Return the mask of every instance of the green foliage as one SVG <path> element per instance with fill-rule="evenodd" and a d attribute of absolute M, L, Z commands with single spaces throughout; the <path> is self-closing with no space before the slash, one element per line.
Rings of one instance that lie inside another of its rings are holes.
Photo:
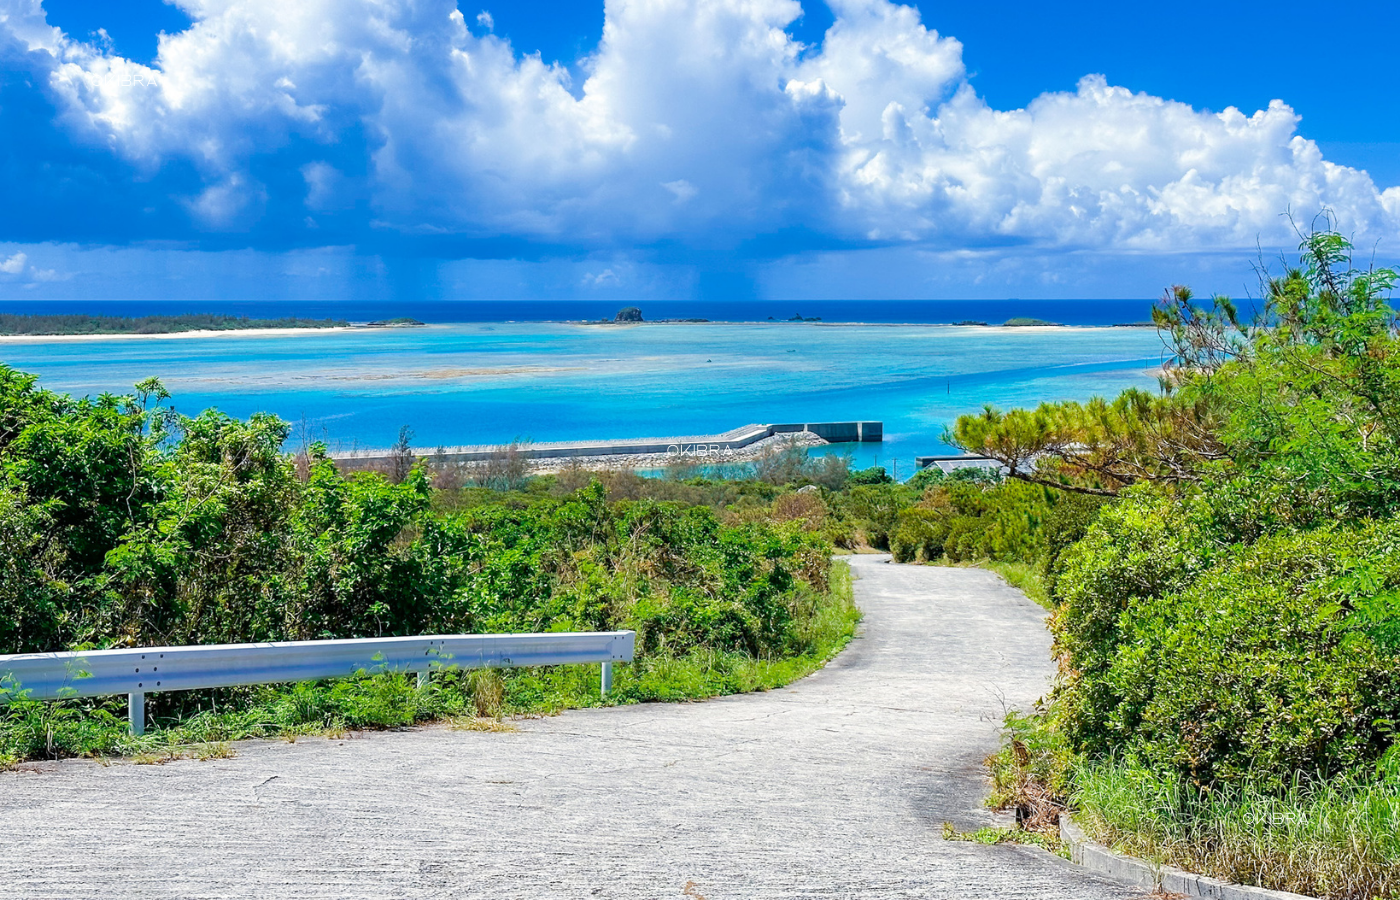
<path fill-rule="evenodd" d="M 1115 746 L 1108 720 L 1122 699 L 1106 676 L 1123 641 L 1123 618 L 1131 607 L 1187 587 L 1209 565 L 1212 553 L 1220 550 L 1221 540 L 1212 530 L 1208 512 L 1197 497 L 1161 496 L 1140 487 L 1116 503 L 1104 507 L 1085 539 L 1065 550 L 1063 568 L 1054 598 L 1060 603 L 1053 620 L 1057 649 L 1066 661 L 1058 695 L 1065 708 L 1065 724 L 1076 747 L 1097 753 L 1107 753 Z"/>
<path fill-rule="evenodd" d="M 1074 761 L 1073 752 L 1061 729 L 1056 729 L 1044 713 L 1024 714 L 1012 711 L 1004 718 L 1001 748 L 987 760 L 993 787 L 986 804 L 995 809 L 1034 806 L 1038 803 L 1064 808 L 1072 788 L 1071 780 Z M 1022 817 L 1035 811 L 1026 809 Z"/>
<path fill-rule="evenodd" d="M 1049 597 L 1055 595 L 1059 579 L 1066 561 L 1066 551 L 1085 536 L 1108 499 L 1089 495 L 1056 492 L 1048 495 L 1054 500 L 1041 521 L 1041 537 L 1043 541 L 1043 556 L 1041 563 L 1044 590 Z"/>
<path fill-rule="evenodd" d="M 256 738 L 342 733 L 348 730 L 400 727 L 445 719 L 552 713 L 568 708 L 613 703 L 683 700 L 779 687 L 816 670 L 848 643 L 860 618 L 852 599 L 850 572 L 843 564 L 833 568 L 831 589 L 798 611 L 791 656 L 758 659 L 745 653 L 698 649 L 680 656 L 641 654 L 634 663 L 616 666 L 614 689 L 606 700 L 599 699 L 596 666 L 464 671 L 447 668 L 435 672 L 426 689 L 417 689 L 415 677 L 386 672 L 329 682 L 148 695 L 153 726 L 144 737 L 134 738 L 127 732 L 124 697 L 47 702 L 17 701 L 0 709 L 0 768 L 27 759 L 121 754 L 154 761 L 215 751 L 226 742 Z"/>
<path fill-rule="evenodd" d="M 1273 536 L 1233 549 L 1182 591 L 1139 599 L 1122 619 L 1124 630 L 1103 681 L 1118 705 L 1099 709 L 1114 746 L 1125 747 L 1159 771 L 1176 771 L 1198 783 L 1239 782 L 1281 786 L 1297 773 L 1322 778 L 1371 766 L 1391 742 L 1395 721 L 1400 715 L 1400 660 L 1382 651 L 1368 635 L 1338 616 L 1337 584 L 1350 559 L 1366 559 L 1386 585 L 1400 583 L 1399 527 L 1390 521 L 1358 528 L 1342 528 Z"/>
<path fill-rule="evenodd" d="M 53 574 L 63 550 L 49 537 L 53 532 L 52 521 L 46 510 L 29 505 L 21 488 L 0 484 L 0 649 L 51 645 L 56 640 L 60 625 L 59 611 L 66 592 L 66 585 L 56 582 Z"/>
<path fill-rule="evenodd" d="M 915 472 L 904 484 L 908 487 L 922 492 L 941 483 L 947 475 L 937 466 L 930 465 Z"/>
<path fill-rule="evenodd" d="M 850 472 L 845 483 L 851 486 L 864 485 L 893 484 L 894 480 L 881 465 Z"/>
<path fill-rule="evenodd" d="M 1160 393 L 1128 392 L 1117 398 L 963 417 L 952 431 L 960 446 L 999 458 L 1019 482 L 1063 487 L 1038 530 L 1060 674 L 1041 728 L 1055 734 L 1076 771 L 1070 794 L 1105 836 L 1125 849 L 1233 880 L 1330 897 L 1363 898 L 1396 894 L 1400 695 L 1400 323 L 1388 300 L 1397 273 L 1354 268 L 1346 240 L 1330 230 L 1304 236 L 1300 265 L 1263 279 L 1264 311 L 1247 323 L 1227 297 L 1200 306 L 1183 286 L 1171 289 L 1153 316 L 1171 354 Z M 1063 780 L 1064 765 L 1037 778 Z"/>
<path fill-rule="evenodd" d="M 769 447 L 751 466 L 752 478 L 772 485 L 798 487 L 806 485 L 814 485 L 836 491 L 845 485 L 850 473 L 850 460 L 848 456 L 834 454 L 812 455 L 807 447 L 794 440 L 786 440 Z"/>
<path fill-rule="evenodd" d="M 461 487 L 436 498 L 425 469 L 414 465 L 392 480 L 376 473 L 342 474 L 317 446 L 296 461 L 281 451 L 290 427 L 270 415 L 239 421 L 213 411 L 186 418 L 160 408 L 169 395 L 157 381 L 142 382 L 135 395 L 76 401 L 40 390 L 31 378 L 0 367 L 0 652 L 445 633 L 636 629 L 643 695 L 773 684 L 823 660 L 853 620 L 836 616 L 829 587 L 831 546 L 819 528 L 827 508 L 819 492 L 789 493 L 768 485 L 724 488 L 656 482 L 680 500 L 714 500 L 711 506 L 641 497 L 611 500 L 603 484 L 591 479 L 569 491 L 557 479 L 506 492 Z M 107 752 L 120 719 L 110 704 L 88 702 L 13 708 L 5 713 L 8 755 L 43 753 Z M 317 702 L 319 727 L 395 727 L 428 716 L 401 679 L 330 685 Z M 294 690 L 287 701 L 246 693 L 189 692 L 150 697 L 155 721 L 184 722 L 221 696 L 236 708 L 311 701 Z M 682 686 L 663 683 L 673 661 L 702 659 L 711 674 Z M 571 676 L 533 675 L 540 685 Z M 551 697 L 582 696 L 554 686 Z M 277 712 L 279 727 L 301 726 Z"/>
<path fill-rule="evenodd" d="M 889 540 L 891 553 L 896 562 L 926 562 L 940 559 L 943 555 L 944 544 L 949 532 L 948 515 L 945 510 L 920 506 L 904 510 L 899 513 L 893 534 Z"/>
<path fill-rule="evenodd" d="M 1157 318 L 1181 360 L 1163 402 L 1207 405 L 1218 414 L 1175 482 L 1139 486 L 1099 513 L 1086 538 L 1053 563 L 1057 642 L 1066 673 L 1058 692 L 1069 736 L 1092 757 L 1129 749 L 1147 765 L 1204 783 L 1229 782 L 1280 786 L 1296 774 L 1322 778 L 1368 766 L 1391 745 L 1400 710 L 1395 649 L 1400 629 L 1392 562 L 1399 481 L 1394 423 L 1400 406 L 1395 316 L 1381 295 L 1394 281 L 1393 273 L 1352 271 L 1338 236 L 1323 233 L 1304 243 L 1304 265 L 1266 282 L 1267 314 L 1251 326 L 1240 326 L 1230 302 L 1218 297 L 1211 311 L 1193 309 L 1188 291 L 1177 289 Z M 1219 448 L 1213 460 L 1202 448 Z"/>
<path fill-rule="evenodd" d="M 170 333 L 194 331 L 219 331 L 249 329 L 346 327 L 350 324 L 343 320 L 324 319 L 318 320 L 300 318 L 254 319 L 248 317 L 211 314 L 158 315 L 139 317 L 125 317 L 79 314 L 24 314 L 0 313 L 0 334 L 11 335 L 150 334 Z"/>
<path fill-rule="evenodd" d="M 917 471 L 904 485 L 923 491 L 948 482 L 984 484 L 994 484 L 1002 481 L 1002 474 L 998 468 L 975 466 L 961 466 L 947 473 L 934 464 Z"/>
<path fill-rule="evenodd" d="M 989 845 L 1012 844 L 1038 846 L 1065 859 L 1069 859 L 1069 853 L 1057 836 L 1041 832 L 990 826 L 986 826 L 970 832 L 959 832 L 951 822 L 944 821 L 942 839 L 949 841 L 963 841 Z"/>
<path fill-rule="evenodd" d="M 1165 773 L 1129 760 L 1078 766 L 1074 778 L 1080 821 L 1091 835 L 1127 853 L 1229 881 L 1335 900 L 1369 900 L 1400 895 L 1400 780 L 1375 780 L 1362 773 L 1321 781 L 1296 781 L 1273 791 L 1246 784 L 1205 789 L 1174 773 Z"/>
<path fill-rule="evenodd" d="M 856 485 L 840 495 L 838 508 L 841 515 L 857 523 L 868 546 L 880 549 L 889 549 L 890 534 L 896 526 L 899 516 L 912 502 L 915 495 L 903 486 L 891 484 Z"/>
<path fill-rule="evenodd" d="M 980 415 L 960 416 L 944 440 L 969 452 L 989 456 L 1007 468 L 1010 477 L 1091 495 L 1114 496 L 1124 486 L 1141 481 L 1176 480 L 1189 474 L 1194 466 L 1221 456 L 1216 433 L 1222 415 L 1216 396 L 1170 392 L 1158 394 L 1131 388 L 1111 401 L 1096 397 L 1085 403 L 1066 401 L 1044 403 L 1032 410 L 1016 409 L 1004 412 L 988 405 Z"/>
<path fill-rule="evenodd" d="M 889 547 L 898 562 L 944 560 L 955 563 L 982 560 L 1013 561 L 1036 561 L 1041 555 L 1041 522 L 1058 499 L 1055 493 L 1041 486 L 1017 481 L 982 483 L 968 479 L 947 478 L 926 493 L 918 505 L 899 512 L 889 540 Z"/>
<path fill-rule="evenodd" d="M 1154 311 L 1154 319 L 1171 352 L 1158 394 L 1129 390 L 1112 401 L 1043 404 L 1034 410 L 985 410 L 981 416 L 961 416 L 948 436 L 956 446 L 999 459 L 1018 478 L 1109 496 L 1134 482 L 1193 483 L 1221 475 L 1245 475 L 1310 494 L 1309 508 L 1322 515 L 1365 515 L 1393 510 L 1400 497 L 1400 340 L 1389 296 L 1399 276 L 1391 269 L 1360 270 L 1353 265 L 1350 243 L 1326 228 L 1303 237 L 1300 265 L 1261 279 L 1265 307 L 1254 321 L 1243 324 L 1229 298 L 1215 297 L 1209 307 L 1200 307 L 1186 287 L 1172 287 Z"/>

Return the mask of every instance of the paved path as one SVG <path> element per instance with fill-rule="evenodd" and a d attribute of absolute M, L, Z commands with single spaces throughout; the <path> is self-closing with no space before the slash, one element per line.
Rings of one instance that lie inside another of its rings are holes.
<path fill-rule="evenodd" d="M 1094 900 L 1142 895 L 1088 876 L 1040 850 L 943 842 L 942 821 L 968 828 L 994 821 L 979 803 L 986 789 L 979 762 L 994 746 L 1003 706 L 1025 706 L 1044 691 L 1049 670 L 1041 610 L 987 571 L 888 565 L 884 557 L 856 556 L 857 598 L 867 614 L 862 635 L 828 668 L 786 690 L 700 703 L 589 710 L 524 723 L 519 733 L 489 734 L 438 729 L 374 734 L 351 740 L 248 743 L 234 759 L 146 766 L 70 762 L 0 777 L 0 897 L 85 898 L 693 898 L 1014 898 Z"/>

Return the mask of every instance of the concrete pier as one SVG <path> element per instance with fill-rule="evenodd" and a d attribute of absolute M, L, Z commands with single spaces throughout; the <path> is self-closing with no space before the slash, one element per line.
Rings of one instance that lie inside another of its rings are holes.
<path fill-rule="evenodd" d="M 525 459 L 541 459 L 653 454 L 677 456 L 712 456 L 743 448 L 775 435 L 809 432 L 831 443 L 881 442 L 883 438 L 882 422 L 812 422 L 808 423 L 751 424 L 716 435 L 706 435 L 590 441 L 535 443 L 521 443 L 515 450 Z M 501 445 L 453 446 L 427 452 L 426 448 L 415 448 L 415 455 L 450 462 L 478 462 L 492 459 L 509 448 Z M 358 453 L 331 454 L 331 458 L 344 468 L 369 468 L 391 463 L 393 458 L 388 450 L 370 450 Z"/>

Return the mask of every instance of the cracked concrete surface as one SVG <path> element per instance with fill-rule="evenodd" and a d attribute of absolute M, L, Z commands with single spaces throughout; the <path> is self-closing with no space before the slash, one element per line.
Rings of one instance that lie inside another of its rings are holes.
<path fill-rule="evenodd" d="M 460 732 L 437 728 L 328 740 L 243 743 L 234 759 L 149 766 L 71 761 L 0 775 L 0 896 L 19 898 L 202 898 L 207 897 L 414 898 L 1016 898 L 1093 900 L 1141 896 L 1140 891 L 1099 880 L 1040 850 L 942 841 L 944 820 L 966 829 L 998 821 L 980 805 L 987 788 L 980 760 L 995 747 L 1003 708 L 1027 706 L 1045 691 L 1050 671 L 1042 610 L 983 570 L 891 565 L 886 557 L 857 556 L 857 599 L 866 614 L 861 636 L 824 670 L 783 690 L 690 704 L 655 704 L 582 711 L 522 723 L 518 733 Z"/>

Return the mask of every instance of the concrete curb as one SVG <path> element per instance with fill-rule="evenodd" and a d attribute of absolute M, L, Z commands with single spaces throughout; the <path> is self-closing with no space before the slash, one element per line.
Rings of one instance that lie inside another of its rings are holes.
<path fill-rule="evenodd" d="M 1220 900 L 1316 900 L 1304 895 L 1237 884 L 1214 878 L 1194 874 L 1172 866 L 1154 864 L 1125 855 L 1090 840 L 1068 815 L 1060 816 L 1061 841 L 1069 848 L 1071 861 L 1091 871 L 1133 885 L 1169 893 Z"/>

